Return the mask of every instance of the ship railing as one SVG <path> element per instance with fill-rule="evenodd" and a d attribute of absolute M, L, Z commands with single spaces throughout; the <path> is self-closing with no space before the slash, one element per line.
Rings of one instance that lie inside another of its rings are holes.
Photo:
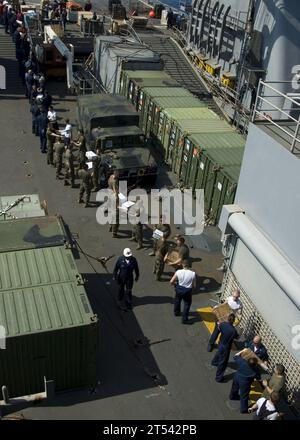
<path fill-rule="evenodd" d="M 94 75 L 91 71 L 79 71 L 74 73 L 74 88 L 76 92 L 77 95 L 91 94 L 98 93 L 107 93 L 106 89 L 104 87 Z"/>
<path fill-rule="evenodd" d="M 240 97 L 237 91 L 227 85 L 223 85 L 220 79 L 200 68 L 193 62 L 194 67 L 198 73 L 201 77 L 209 91 L 220 101 L 220 107 L 225 109 L 226 105 L 232 108 L 237 112 L 237 116 L 233 122 L 236 127 L 241 130 L 242 133 L 245 133 L 252 118 L 252 109 L 248 109 L 240 100 Z"/>
<path fill-rule="evenodd" d="M 175 27 L 173 27 L 172 30 L 172 37 L 177 41 L 179 45 L 183 48 L 187 46 L 187 39 L 186 32 L 184 32 Z"/>
<path fill-rule="evenodd" d="M 300 102 L 293 98 L 298 97 L 300 98 L 300 94 L 292 94 L 284 93 L 279 90 L 273 85 L 278 84 L 293 85 L 293 81 L 270 81 L 266 82 L 259 80 L 258 89 L 252 117 L 252 122 L 265 121 L 277 127 L 280 131 L 285 133 L 290 141 L 290 152 L 294 154 L 295 150 L 296 144 L 300 142 Z M 285 129 L 281 121 L 290 122 L 289 130 Z M 282 105 L 275 104 L 274 101 L 277 103 L 281 101 Z"/>
<path fill-rule="evenodd" d="M 96 77 L 94 73 L 94 53 L 91 53 L 85 62 L 80 70 L 74 73 L 74 79 L 75 89 L 77 94 L 98 93 L 108 93 L 104 87 Z"/>

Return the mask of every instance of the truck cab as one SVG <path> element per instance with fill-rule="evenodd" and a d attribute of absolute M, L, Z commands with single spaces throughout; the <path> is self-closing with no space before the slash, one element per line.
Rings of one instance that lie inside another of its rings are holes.
<path fill-rule="evenodd" d="M 88 149 L 94 151 L 99 147 L 101 151 L 102 161 L 107 179 L 115 169 L 119 172 L 120 180 L 126 180 L 131 184 L 154 184 L 157 177 L 157 165 L 149 147 L 147 145 L 143 133 L 139 127 L 139 115 L 134 108 L 122 95 L 98 94 L 96 95 L 87 95 L 78 97 L 77 115 L 79 126 L 83 131 L 85 136 Z"/>

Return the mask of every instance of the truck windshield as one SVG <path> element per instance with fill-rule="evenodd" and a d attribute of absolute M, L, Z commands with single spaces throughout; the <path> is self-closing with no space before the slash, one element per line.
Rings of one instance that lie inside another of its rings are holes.
<path fill-rule="evenodd" d="M 116 137 L 104 139 L 97 139 L 97 146 L 98 146 L 105 150 L 121 148 L 126 148 L 130 147 L 141 146 L 143 143 L 143 139 L 139 136 L 126 136 L 121 137 Z"/>

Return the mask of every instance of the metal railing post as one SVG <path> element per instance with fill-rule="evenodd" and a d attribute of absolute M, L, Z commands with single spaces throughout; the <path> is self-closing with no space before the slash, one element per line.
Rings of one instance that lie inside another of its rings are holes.
<path fill-rule="evenodd" d="M 295 145 L 297 140 L 298 132 L 299 134 L 300 122 L 300 115 L 299 115 L 297 124 L 295 130 L 295 131 L 292 142 L 290 150 L 291 153 L 295 152 L 294 151 Z"/>
<path fill-rule="evenodd" d="M 258 88 L 256 97 L 255 101 L 254 108 L 252 116 L 252 122 L 256 121 L 255 120 L 255 116 L 258 102 L 260 91 L 262 81 L 263 80 L 259 79 Z"/>

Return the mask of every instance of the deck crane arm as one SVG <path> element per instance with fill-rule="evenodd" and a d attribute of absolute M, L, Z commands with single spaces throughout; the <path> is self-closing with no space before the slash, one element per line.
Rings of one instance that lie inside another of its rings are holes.
<path fill-rule="evenodd" d="M 48 26 L 44 26 L 44 36 L 45 42 L 52 42 L 57 49 L 60 53 L 66 60 L 67 82 L 68 87 L 69 89 L 73 87 L 74 80 L 73 77 L 73 54 L 58 36 L 52 28 L 51 26 L 47 25 Z"/>

